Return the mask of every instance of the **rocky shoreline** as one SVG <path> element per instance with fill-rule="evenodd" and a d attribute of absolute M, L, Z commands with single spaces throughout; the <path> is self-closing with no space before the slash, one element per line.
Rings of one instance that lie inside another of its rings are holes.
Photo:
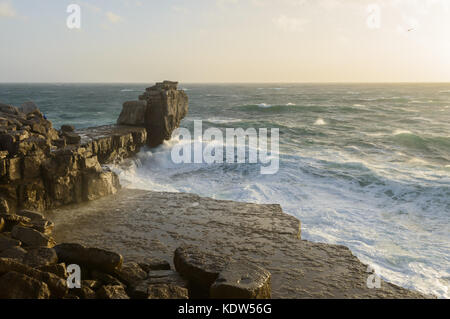
<path fill-rule="evenodd" d="M 425 298 L 420 294 L 383 282 L 381 289 L 368 289 L 366 267 L 343 246 L 310 243 L 301 239 L 299 221 L 283 213 L 278 205 L 258 205 L 203 199 L 195 195 L 146 192 L 135 190 L 122 190 L 117 175 L 104 164 L 117 163 L 136 154 L 144 145 L 155 146 L 168 139 L 188 112 L 188 99 L 186 93 L 177 89 L 177 83 L 165 81 L 147 89 L 138 101 L 125 102 L 117 124 L 78 130 L 68 124 L 56 130 L 34 104 L 29 102 L 19 107 L 0 104 L 0 299 L 98 299 L 277 298 Z M 99 238 L 104 226 L 113 219 L 125 224 L 143 217 L 152 220 L 152 229 L 140 230 L 134 223 L 128 231 L 149 234 L 159 245 L 145 245 L 144 252 L 137 256 L 121 256 L 139 243 L 109 238 L 110 230 Z M 67 280 L 69 265 L 79 265 L 81 272 L 81 287 L 69 287 L 72 279 Z M 82 214 L 94 214 L 95 218 L 76 233 L 69 230 L 79 226 Z M 55 225 L 46 215 L 56 219 L 56 237 L 60 244 L 52 237 Z M 69 215 L 70 223 L 58 220 Z M 115 247 L 107 247 L 106 242 L 115 243 Z"/>

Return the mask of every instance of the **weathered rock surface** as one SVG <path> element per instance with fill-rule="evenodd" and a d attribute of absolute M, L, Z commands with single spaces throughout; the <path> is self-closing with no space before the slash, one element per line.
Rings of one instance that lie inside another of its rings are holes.
<path fill-rule="evenodd" d="M 148 133 L 148 137 L 147 141 L 149 146 L 153 147 L 162 144 L 164 140 L 169 140 L 174 130 L 179 127 L 181 120 L 187 115 L 188 109 L 188 95 L 183 91 L 177 89 L 178 82 L 164 81 L 146 89 L 145 93 L 139 97 L 139 101 L 132 101 L 124 103 L 122 112 L 119 117 L 118 124 L 132 125 L 137 126 L 143 126 L 147 128 Z"/>
<path fill-rule="evenodd" d="M 144 271 L 137 263 L 133 262 L 124 263 L 120 270 L 116 270 L 115 274 L 120 281 L 124 283 L 128 286 L 133 286 L 146 279 L 147 277 L 147 272 Z"/>
<path fill-rule="evenodd" d="M 11 271 L 0 277 L 0 299 L 50 299 L 50 291 L 47 285 L 44 283 L 28 276 L 23 274 Z"/>
<path fill-rule="evenodd" d="M 9 248 L 1 252 L 0 253 L 0 258 L 9 258 L 19 262 L 23 262 L 22 261 L 27 252 L 26 250 L 19 246 L 16 246 Z"/>
<path fill-rule="evenodd" d="M 97 291 L 96 296 L 99 299 L 112 299 L 116 300 L 121 299 L 130 299 L 125 290 L 122 286 L 103 286 Z"/>
<path fill-rule="evenodd" d="M 232 258 L 235 262 L 253 264 L 268 270 L 271 274 L 272 298 L 425 298 L 423 294 L 405 289 L 383 281 L 380 289 L 371 289 L 367 287 L 367 266 L 362 263 L 344 246 L 315 243 L 298 239 L 299 220 L 283 213 L 279 205 L 262 205 L 215 200 L 194 195 L 178 193 L 174 194 L 124 189 L 114 196 L 79 206 L 56 210 L 48 215 L 56 224 L 55 235 L 58 241 L 75 241 L 116 251 L 124 255 L 127 260 L 139 262 L 149 254 L 148 249 L 152 246 L 152 256 L 165 259 L 181 245 L 195 246 L 202 252 Z"/>
<path fill-rule="evenodd" d="M 0 214 L 5 214 L 10 212 L 18 212 L 22 209 L 41 211 L 69 204 L 92 200 L 115 193 L 121 186 L 116 175 L 100 165 L 116 162 L 136 154 L 147 141 L 147 133 L 145 128 L 113 125 L 75 131 L 73 127 L 66 125 L 59 131 L 54 129 L 51 122 L 44 118 L 42 114 L 33 103 L 27 103 L 21 108 L 0 104 Z M 38 230 L 52 227 L 52 225 L 36 225 Z"/>
<path fill-rule="evenodd" d="M 140 126 L 144 127 L 146 123 L 147 101 L 128 101 L 123 104 L 123 109 L 117 121 L 118 124 L 123 125 L 131 125 Z"/>
<path fill-rule="evenodd" d="M 137 286 L 131 287 L 130 292 L 130 296 L 136 299 L 141 299 L 156 298 L 157 294 L 161 295 L 165 293 L 180 294 L 180 296 L 173 299 L 184 299 L 184 293 L 189 294 L 188 289 L 189 283 L 176 272 L 168 270 L 159 270 L 157 271 L 150 271 L 148 274 L 148 279 L 140 282 Z"/>
<path fill-rule="evenodd" d="M 143 260 L 143 262 L 139 263 L 139 266 L 147 273 L 153 270 L 170 270 L 171 268 L 170 263 L 165 260 L 157 258 L 152 257 L 148 257 Z"/>
<path fill-rule="evenodd" d="M 216 299 L 271 299 L 271 286 L 270 282 L 271 274 L 266 270 L 253 264 L 243 263 L 231 263 L 223 269 L 216 280 L 211 287 L 210 292 L 210 297 Z"/>
<path fill-rule="evenodd" d="M 54 247 L 60 261 L 62 261 L 68 264 L 77 264 L 92 269 L 100 270 L 110 274 L 120 270 L 123 262 L 123 257 L 116 253 L 102 249 L 96 248 L 89 248 L 79 244 L 74 244 L 67 243 L 63 244 L 60 244 Z"/>
<path fill-rule="evenodd" d="M 39 267 L 50 266 L 56 264 L 58 261 L 58 257 L 55 250 L 52 248 L 48 248 L 42 247 L 30 250 L 29 250 L 27 254 L 23 257 L 22 262 L 27 265 L 34 268 Z"/>
<path fill-rule="evenodd" d="M 51 273 L 41 271 L 33 268 L 11 259 L 5 258 L 0 258 L 0 276 L 6 273 L 11 272 L 16 272 L 25 275 L 41 282 L 46 283 L 53 297 L 57 298 L 61 298 L 67 294 L 67 285 L 66 281 Z"/>
<path fill-rule="evenodd" d="M 16 239 L 21 241 L 25 245 L 31 247 L 45 247 L 52 248 L 55 244 L 54 240 L 50 237 L 41 233 L 34 229 L 17 225 L 13 228 L 11 233 L 12 237 Z"/>
<path fill-rule="evenodd" d="M 2 234 L 0 234 L 0 253 L 4 251 L 5 250 L 21 245 L 21 243 L 20 241 L 6 236 Z"/>
<path fill-rule="evenodd" d="M 207 253 L 200 251 L 196 246 L 184 246 L 176 249 L 174 256 L 174 264 L 177 271 L 185 278 L 189 280 L 191 284 L 195 285 L 197 289 L 200 289 L 208 294 L 211 286 L 216 280 L 221 272 L 230 261 L 230 258 L 218 254 L 210 253 L 212 252 Z"/>
<path fill-rule="evenodd" d="M 189 294 L 188 289 L 176 285 L 168 284 L 155 284 L 157 285 L 152 285 L 148 287 L 147 291 L 147 295 L 148 295 L 147 299 L 189 299 Z"/>

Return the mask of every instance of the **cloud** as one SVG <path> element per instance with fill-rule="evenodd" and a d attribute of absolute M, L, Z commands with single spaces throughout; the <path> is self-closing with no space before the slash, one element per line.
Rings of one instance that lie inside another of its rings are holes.
<path fill-rule="evenodd" d="M 107 13 L 106 11 L 106 16 L 111 23 L 118 23 L 122 21 L 123 19 L 122 17 L 109 11 Z"/>
<path fill-rule="evenodd" d="M 12 18 L 17 16 L 15 9 L 12 7 L 11 3 L 7 2 L 0 2 L 0 17 L 3 17 Z"/>
<path fill-rule="evenodd" d="M 298 18 L 291 18 L 284 15 L 280 15 L 280 16 L 274 19 L 273 18 L 273 23 L 279 28 L 285 31 L 292 32 L 300 32 L 304 30 L 304 25 L 308 24 L 307 23 L 307 20 L 302 19 Z"/>

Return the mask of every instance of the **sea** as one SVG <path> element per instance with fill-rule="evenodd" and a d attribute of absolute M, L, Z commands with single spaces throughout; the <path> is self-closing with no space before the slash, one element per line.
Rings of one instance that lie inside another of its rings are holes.
<path fill-rule="evenodd" d="M 180 87 L 189 95 L 189 113 L 180 125 L 193 133 L 194 121 L 203 120 L 203 129 L 218 128 L 225 132 L 226 128 L 279 128 L 279 171 L 272 175 L 261 175 L 260 165 L 247 163 L 177 164 L 171 158 L 172 149 L 184 141 L 175 138 L 154 149 L 143 149 L 130 164 L 112 167 L 119 175 L 122 185 L 128 188 L 176 192 L 187 192 L 215 198 L 247 202 L 280 204 L 285 212 L 302 220 L 302 239 L 347 246 L 363 262 L 372 266 L 383 279 L 406 288 L 410 288 L 442 298 L 450 298 L 450 84 L 195 84 L 181 83 Z M 79 128 L 115 123 L 120 113 L 123 101 L 134 100 L 151 84 L 0 84 L 0 102 L 17 105 L 30 100 L 35 102 L 57 129 L 63 124 L 71 124 Z M 203 141 L 204 148 L 214 141 Z"/>

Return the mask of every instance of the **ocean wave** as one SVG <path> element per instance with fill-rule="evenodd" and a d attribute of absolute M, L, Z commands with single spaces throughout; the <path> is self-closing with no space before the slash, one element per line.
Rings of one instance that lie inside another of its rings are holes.
<path fill-rule="evenodd" d="M 223 118 L 219 118 L 213 117 L 215 118 L 210 118 L 205 121 L 216 124 L 236 123 L 243 121 L 241 119 Z"/>
<path fill-rule="evenodd" d="M 131 89 L 122 89 L 119 91 L 124 92 L 134 92 L 139 91 L 141 90 Z"/>
<path fill-rule="evenodd" d="M 318 126 L 322 126 L 327 124 L 322 118 L 318 118 L 314 124 L 314 125 Z"/>

